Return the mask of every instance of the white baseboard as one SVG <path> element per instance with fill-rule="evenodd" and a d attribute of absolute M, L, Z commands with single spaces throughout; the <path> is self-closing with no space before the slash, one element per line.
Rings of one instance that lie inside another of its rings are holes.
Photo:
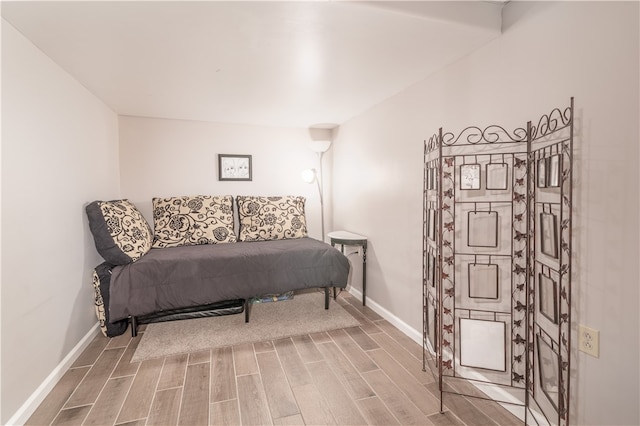
<path fill-rule="evenodd" d="M 366 306 L 370 308 L 384 318 L 418 344 L 422 347 L 422 331 L 419 331 L 410 326 L 405 322 L 377 303 L 369 298 L 366 298 Z M 347 291 L 360 301 L 362 301 L 362 292 L 353 287 L 349 287 Z"/>
<path fill-rule="evenodd" d="M 91 342 L 99 330 L 99 325 L 97 322 L 87 333 L 54 369 L 35 391 L 8 421 L 5 425 L 23 425 L 35 411 L 44 400 L 61 378 Z"/>

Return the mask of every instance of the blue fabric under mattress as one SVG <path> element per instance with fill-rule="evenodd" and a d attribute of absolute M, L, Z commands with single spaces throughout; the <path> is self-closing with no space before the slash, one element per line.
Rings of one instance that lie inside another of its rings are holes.
<path fill-rule="evenodd" d="M 346 287 L 350 268 L 348 259 L 337 249 L 323 242 L 310 238 L 252 242 L 245 242 L 152 249 L 142 258 L 131 264 L 113 267 L 110 288 L 110 321 L 117 321 L 132 316 L 140 316 L 164 311 L 214 303 L 227 300 L 252 298 L 268 294 L 315 287 Z"/>

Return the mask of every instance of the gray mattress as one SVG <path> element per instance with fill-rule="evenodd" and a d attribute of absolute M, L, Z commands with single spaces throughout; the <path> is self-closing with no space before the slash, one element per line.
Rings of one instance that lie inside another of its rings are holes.
<path fill-rule="evenodd" d="M 337 249 L 323 242 L 310 238 L 272 241 L 246 242 L 153 249 L 136 262 L 126 265 L 113 267 L 110 290 L 110 321 L 117 321 L 132 316 L 140 316 L 172 309 L 179 309 L 235 299 L 244 299 L 270 294 L 315 287 L 346 287 L 349 271 L 349 260 Z"/>

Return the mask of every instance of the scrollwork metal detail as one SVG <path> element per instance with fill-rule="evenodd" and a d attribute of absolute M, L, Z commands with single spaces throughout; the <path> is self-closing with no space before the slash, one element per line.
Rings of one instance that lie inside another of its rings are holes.
<path fill-rule="evenodd" d="M 462 130 L 457 137 L 452 132 L 447 132 L 443 134 L 442 139 L 443 145 L 447 146 L 460 145 L 475 145 L 485 143 L 526 142 L 527 138 L 527 130 L 523 128 L 517 128 L 510 132 L 503 127 L 498 125 L 491 125 L 483 129 L 476 126 L 470 126 Z"/>
<path fill-rule="evenodd" d="M 569 125 L 572 121 L 572 107 L 567 107 L 562 111 L 558 108 L 553 109 L 548 115 L 546 114 L 540 118 L 537 125 L 531 127 L 532 132 L 531 139 L 535 140 L 555 132 Z"/>

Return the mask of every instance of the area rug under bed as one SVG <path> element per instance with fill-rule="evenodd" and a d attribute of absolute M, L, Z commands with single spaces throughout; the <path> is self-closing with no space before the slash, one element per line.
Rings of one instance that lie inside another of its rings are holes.
<path fill-rule="evenodd" d="M 350 327 L 358 326 L 359 322 L 337 303 L 332 299 L 328 310 L 324 310 L 324 293 L 320 292 L 296 294 L 291 300 L 268 303 L 253 303 L 249 324 L 244 322 L 244 314 L 192 319 L 149 324 L 144 332 L 131 362 L 137 362 L 171 355 L 245 343 L 251 343 Z"/>

